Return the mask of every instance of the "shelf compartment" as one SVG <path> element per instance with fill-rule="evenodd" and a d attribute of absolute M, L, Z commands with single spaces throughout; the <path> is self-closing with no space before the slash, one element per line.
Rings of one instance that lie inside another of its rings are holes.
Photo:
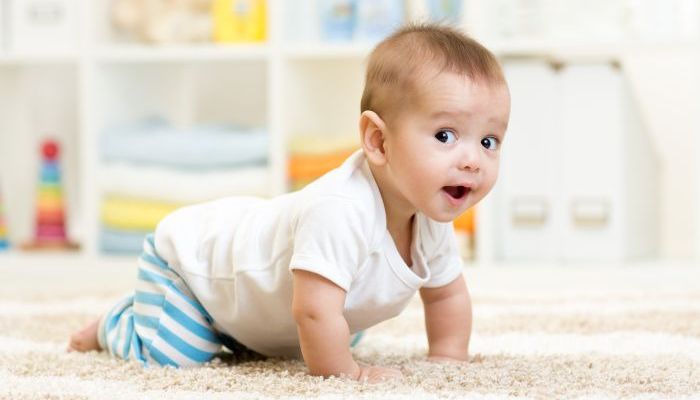
<path fill-rule="evenodd" d="M 5 203 L 6 216 L 11 244 L 15 247 L 31 238 L 35 230 L 36 197 L 39 181 L 39 169 L 41 161 L 40 144 L 44 138 L 57 139 L 60 145 L 60 164 L 63 205 L 66 213 L 66 225 L 68 236 L 72 241 L 80 241 L 82 233 L 79 174 L 78 101 L 78 73 L 75 65 L 13 65 L 0 68 L 0 92 L 13 94 L 9 96 L 0 96 L 0 185 Z"/>

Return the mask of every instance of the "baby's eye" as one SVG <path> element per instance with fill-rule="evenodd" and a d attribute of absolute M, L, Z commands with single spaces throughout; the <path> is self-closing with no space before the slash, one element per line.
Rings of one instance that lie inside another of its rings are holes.
<path fill-rule="evenodd" d="M 441 130 L 435 134 L 435 138 L 439 141 L 443 143 L 451 143 L 455 142 L 457 138 L 456 137 L 455 133 L 449 130 Z"/>
<path fill-rule="evenodd" d="M 487 149 L 490 150 L 496 150 L 498 147 L 498 143 L 499 145 L 498 139 L 492 136 L 488 136 L 490 137 L 483 138 L 481 141 L 482 146 Z"/>

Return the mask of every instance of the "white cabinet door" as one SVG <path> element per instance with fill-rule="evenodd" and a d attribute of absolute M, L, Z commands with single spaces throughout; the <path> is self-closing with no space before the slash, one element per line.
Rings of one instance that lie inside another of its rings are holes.
<path fill-rule="evenodd" d="M 501 258 L 508 260 L 553 260 L 557 258 L 559 245 L 556 225 L 558 174 L 557 150 L 562 139 L 557 124 L 558 104 L 552 100 L 557 98 L 556 73 L 547 63 L 539 61 L 508 62 L 505 66 L 505 73 L 510 87 L 512 102 L 511 117 L 505 142 L 502 151 L 500 180 L 497 188 L 499 201 L 496 207 L 497 235 L 496 247 Z"/>
<path fill-rule="evenodd" d="M 494 234 L 497 258 L 506 261 L 557 261 L 574 262 L 597 261 L 616 262 L 642 255 L 653 255 L 656 222 L 655 181 L 656 160 L 633 104 L 627 96 L 627 88 L 621 71 L 609 64 L 574 64 L 555 70 L 542 61 L 507 62 L 505 70 L 512 97 L 511 120 L 502 155 L 502 171 L 495 193 L 493 218 L 495 222 Z M 640 184 L 639 173 L 645 177 Z"/>
<path fill-rule="evenodd" d="M 624 255 L 624 247 L 621 216 L 625 154 L 623 139 L 625 137 L 623 83 L 619 71 L 606 64 L 576 65 L 565 67 L 560 76 L 561 90 L 560 95 L 563 138 L 561 171 L 563 176 L 561 191 L 563 199 L 565 231 L 561 250 L 563 259 L 571 261 L 600 260 L 621 260 Z"/>

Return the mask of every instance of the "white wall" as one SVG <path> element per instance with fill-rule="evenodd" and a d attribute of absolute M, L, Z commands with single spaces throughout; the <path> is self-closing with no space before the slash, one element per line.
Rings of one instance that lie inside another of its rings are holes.
<path fill-rule="evenodd" d="M 663 257 L 677 259 L 700 259 L 700 160 L 700 95 L 700 54 L 697 49 L 681 48 L 672 48 L 629 54 L 623 58 L 623 65 L 637 99 L 661 160 L 661 252 Z"/>

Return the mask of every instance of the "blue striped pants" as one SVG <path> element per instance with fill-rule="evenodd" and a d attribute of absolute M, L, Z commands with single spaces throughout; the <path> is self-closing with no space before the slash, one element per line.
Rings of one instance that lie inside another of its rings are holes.
<path fill-rule="evenodd" d="M 98 328 L 98 339 L 101 347 L 117 357 L 139 361 L 144 365 L 168 365 L 176 367 L 186 367 L 199 365 L 212 359 L 221 349 L 222 343 L 211 325 L 211 317 L 196 299 L 182 279 L 155 251 L 153 235 L 149 235 L 144 242 L 144 251 L 139 259 L 138 278 L 135 293 L 124 298 L 103 317 Z"/>

